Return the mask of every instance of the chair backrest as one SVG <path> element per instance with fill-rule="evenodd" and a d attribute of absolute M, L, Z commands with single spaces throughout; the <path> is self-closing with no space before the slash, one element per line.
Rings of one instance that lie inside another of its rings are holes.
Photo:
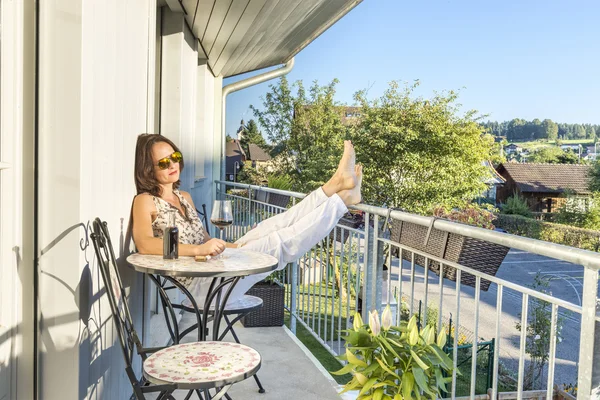
<path fill-rule="evenodd" d="M 208 230 L 208 220 L 206 208 L 206 204 L 202 204 L 202 211 L 196 209 L 196 211 L 198 214 L 204 225 L 204 228 L 207 232 Z"/>
<path fill-rule="evenodd" d="M 117 266 L 116 259 L 106 222 L 102 222 L 98 217 L 93 222 L 91 237 L 100 269 L 113 315 L 121 346 L 128 370 L 131 370 L 134 351 L 142 348 L 141 342 L 134 328 L 124 289 Z"/>

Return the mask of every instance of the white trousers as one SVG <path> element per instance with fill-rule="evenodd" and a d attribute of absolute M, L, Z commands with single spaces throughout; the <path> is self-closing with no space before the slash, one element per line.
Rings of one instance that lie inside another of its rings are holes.
<path fill-rule="evenodd" d="M 285 212 L 274 216 L 263 221 L 237 241 L 245 249 L 251 250 L 272 255 L 278 259 L 278 265 L 277 270 L 283 269 L 287 264 L 296 260 L 308 251 L 326 236 L 335 227 L 339 220 L 348 210 L 341 198 L 336 194 L 328 198 L 320 187 L 311 193 L 300 202 Z M 235 303 L 256 283 L 263 279 L 271 273 L 264 273 L 245 277 L 239 281 L 232 291 L 228 304 Z M 199 306 L 203 306 L 205 297 L 212 279 L 206 278 L 197 278 L 188 288 L 196 300 Z"/>

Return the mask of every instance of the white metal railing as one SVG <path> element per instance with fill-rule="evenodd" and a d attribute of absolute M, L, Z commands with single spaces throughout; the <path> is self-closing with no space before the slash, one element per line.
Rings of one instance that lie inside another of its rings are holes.
<path fill-rule="evenodd" d="M 480 312 L 481 280 L 485 279 L 495 284 L 496 296 L 493 334 L 495 339 L 493 370 L 492 398 L 496 398 L 499 384 L 498 375 L 502 345 L 500 340 L 510 336 L 511 332 L 503 323 L 506 318 L 503 302 L 510 296 L 521 296 L 519 348 L 516 384 L 517 398 L 523 398 L 524 369 L 527 362 L 526 345 L 529 307 L 533 301 L 546 302 L 551 310 L 550 342 L 546 386 L 547 398 L 552 398 L 557 357 L 557 322 L 559 314 L 572 313 L 579 332 L 579 355 L 575 360 L 577 371 L 578 398 L 589 399 L 592 391 L 592 378 L 595 326 L 600 319 L 596 311 L 600 262 L 600 254 L 588 251 L 423 216 L 361 204 L 352 208 L 364 212 L 364 226 L 358 229 L 340 225 L 317 246 L 283 271 L 279 278 L 286 286 L 286 307 L 291 315 L 290 326 L 294 333 L 298 321 L 334 355 L 343 352 L 343 344 L 338 331 L 349 326 L 353 312 L 362 308 L 363 319 L 368 320 L 367 311 L 373 309 L 381 310 L 387 303 L 396 308 L 396 319 L 400 320 L 404 300 L 409 316 L 415 312 L 414 305 L 419 299 L 424 306 L 423 324 L 427 324 L 428 309 L 436 308 L 429 303 L 430 296 L 437 293 L 437 329 L 441 331 L 444 305 L 453 299 L 454 327 L 453 359 L 456 367 L 458 358 L 457 352 L 460 328 L 471 331 L 473 339 L 469 396 L 475 398 L 477 371 L 477 353 L 480 328 Z M 481 240 L 583 266 L 582 300 L 580 305 L 472 269 L 467 267 L 392 241 L 382 233 L 382 227 L 389 218 Z M 229 239 L 238 239 L 253 225 L 272 215 L 285 211 L 284 207 L 268 203 L 268 193 L 289 196 L 291 206 L 305 194 L 216 180 L 217 195 L 234 201 L 235 223 L 226 231 Z M 461 287 L 461 274 L 475 275 L 476 283 L 474 293 Z M 400 261 L 393 269 L 391 252 L 394 247 L 410 255 L 410 261 Z M 442 279 L 444 268 L 456 268 L 456 283 Z M 461 317 L 461 301 L 472 303 L 472 318 Z M 440 266 L 439 278 L 429 276 L 429 262 L 438 262 Z M 452 399 L 456 396 L 456 368 L 452 378 Z M 415 264 L 417 255 L 425 258 L 424 267 Z M 387 260 L 389 277 L 384 279 L 383 262 Z M 443 290 L 455 292 L 453 296 L 446 295 Z"/>

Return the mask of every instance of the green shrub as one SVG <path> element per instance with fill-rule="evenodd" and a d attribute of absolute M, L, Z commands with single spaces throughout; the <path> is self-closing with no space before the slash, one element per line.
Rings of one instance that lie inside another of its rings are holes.
<path fill-rule="evenodd" d="M 269 188 L 284 190 L 291 190 L 293 185 L 292 179 L 287 175 L 278 175 L 272 174 L 267 177 L 268 185 Z"/>
<path fill-rule="evenodd" d="M 507 199 L 505 204 L 501 205 L 501 210 L 503 214 L 514 215 L 520 215 L 526 217 L 531 217 L 531 211 L 527 202 L 525 198 L 516 193 Z"/>
<path fill-rule="evenodd" d="M 600 229 L 600 197 L 597 193 L 587 198 L 577 197 L 572 194 L 567 194 L 567 200 L 559 207 L 555 216 L 554 217 L 554 222 L 566 225 L 569 225 L 587 229 Z"/>
<path fill-rule="evenodd" d="M 509 215 L 499 214 L 495 222 L 496 226 L 505 230 L 509 233 L 550 242 L 579 248 L 592 251 L 598 252 L 600 247 L 600 232 L 598 231 L 585 229 L 540 221 L 533 219 L 517 215 Z"/>
<path fill-rule="evenodd" d="M 493 221 L 495 217 L 493 213 L 496 209 L 492 206 L 488 204 L 483 205 L 479 205 L 475 203 L 468 203 L 459 208 L 450 208 L 442 206 L 436 207 L 433 211 L 433 215 L 439 218 L 442 218 L 488 229 L 494 229 Z"/>

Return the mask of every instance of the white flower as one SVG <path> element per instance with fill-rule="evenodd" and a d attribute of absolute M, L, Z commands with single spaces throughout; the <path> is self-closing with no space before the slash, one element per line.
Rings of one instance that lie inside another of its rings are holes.
<path fill-rule="evenodd" d="M 360 313 L 356 312 L 354 316 L 353 325 L 354 330 L 359 330 L 364 324 L 361 317 Z"/>
<path fill-rule="evenodd" d="M 381 324 L 384 331 L 388 331 L 392 325 L 392 315 L 391 310 L 389 304 L 388 304 L 384 310 L 382 314 L 381 320 Z"/>
<path fill-rule="evenodd" d="M 369 326 L 373 335 L 378 336 L 381 330 L 381 327 L 379 317 L 377 310 L 375 310 L 369 313 Z"/>

